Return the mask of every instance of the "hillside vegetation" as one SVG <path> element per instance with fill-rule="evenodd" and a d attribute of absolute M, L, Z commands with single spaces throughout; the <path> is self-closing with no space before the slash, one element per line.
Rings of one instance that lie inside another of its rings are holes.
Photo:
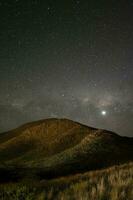
<path fill-rule="evenodd" d="M 49 180 L 45 180 L 38 182 L 26 182 L 16 183 L 0 184 L 0 199 L 3 200 L 60 200 L 115 200 L 132 200 L 133 194 L 133 163 L 123 164 L 125 165 L 115 166 L 107 169 L 88 172 L 83 174 L 79 174 L 71 176 L 58 178 L 58 179 Z"/>
<path fill-rule="evenodd" d="M 30 178 L 34 176 L 35 179 L 44 179 L 56 177 L 64 175 L 74 174 L 80 172 L 84 172 L 90 170 L 98 169 L 121 163 L 128 162 L 133 160 L 133 139 L 131 138 L 122 137 L 114 133 L 104 130 L 95 129 L 67 119 L 48 119 L 27 124 L 20 127 L 19 128 L 0 135 L 0 181 L 7 180 L 11 177 L 17 180 L 17 179 Z"/>

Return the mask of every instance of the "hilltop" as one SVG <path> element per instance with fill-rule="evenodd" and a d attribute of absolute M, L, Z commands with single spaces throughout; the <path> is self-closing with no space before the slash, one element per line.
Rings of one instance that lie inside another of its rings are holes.
<path fill-rule="evenodd" d="M 112 132 L 105 130 L 98 129 L 86 126 L 68 119 L 48 119 L 39 121 L 26 124 L 14 130 L 1 134 L 0 135 L 0 173 L 4 176 L 13 173 L 17 177 L 28 175 L 33 177 L 33 175 L 39 179 L 56 177 L 57 176 L 72 174 L 79 172 L 84 172 L 90 170 L 98 169 L 113 165 L 131 161 L 133 160 L 133 138 L 122 137 Z"/>

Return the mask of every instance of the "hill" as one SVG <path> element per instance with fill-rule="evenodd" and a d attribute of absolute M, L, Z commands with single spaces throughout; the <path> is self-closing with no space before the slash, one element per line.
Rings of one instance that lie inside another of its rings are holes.
<path fill-rule="evenodd" d="M 79 123 L 66 119 L 47 119 L 39 121 L 26 124 L 16 129 L 0 135 L 0 173 L 1 177 L 5 177 L 12 174 L 16 178 L 25 176 L 25 174 L 33 177 L 33 175 L 39 179 L 48 178 L 76 173 L 78 172 L 92 170 L 101 168 L 130 161 L 133 161 L 133 138 L 122 137 L 112 132 L 104 130 L 101 130 L 83 125 Z"/>

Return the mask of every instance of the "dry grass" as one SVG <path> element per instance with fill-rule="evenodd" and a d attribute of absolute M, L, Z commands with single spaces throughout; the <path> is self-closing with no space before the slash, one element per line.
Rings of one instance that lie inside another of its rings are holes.
<path fill-rule="evenodd" d="M 132 200 L 133 194 L 133 163 L 128 163 L 130 164 L 126 164 L 119 166 L 117 166 L 103 170 L 95 171 L 90 172 L 82 174 L 78 174 L 74 176 L 64 177 L 52 180 L 46 181 L 45 180 L 37 183 L 31 183 L 25 182 L 17 184 L 10 184 L 0 185 L 0 199 L 3 200 L 60 200 Z"/>
<path fill-rule="evenodd" d="M 7 174 L 7 167 L 11 175 L 15 170 L 16 177 L 24 178 L 25 174 L 31 177 L 33 175 L 40 179 L 57 177 L 72 174 L 79 172 L 83 172 L 91 170 L 98 169 L 109 166 L 133 160 L 133 156 L 131 152 L 133 151 L 133 138 L 126 138 L 119 136 L 116 134 L 108 131 L 91 128 L 73 121 L 66 119 L 48 119 L 44 120 L 25 125 L 17 129 L 7 133 L 0 135 L 0 168 L 2 172 L 3 177 L 5 178 Z M 27 173 L 23 173 L 23 169 L 27 170 Z M 3 167 L 5 171 L 5 174 L 3 174 Z M 8 178 L 10 182 L 10 177 L 6 177 Z"/>
<path fill-rule="evenodd" d="M 36 153 L 38 159 L 41 157 L 47 156 L 51 156 L 64 150 L 72 147 L 79 143 L 85 136 L 94 132 L 93 128 L 90 128 L 66 119 L 49 119 L 41 121 L 40 121 L 25 125 L 8 133 L 2 134 L 0 136 L 0 155 L 5 155 L 0 159 L 9 162 L 9 160 L 17 159 L 23 155 L 22 163 L 28 156 L 28 160 L 33 160 L 32 155 L 31 157 L 31 152 L 32 152 L 34 156 Z"/>
<path fill-rule="evenodd" d="M 94 129 L 66 119 L 61 120 L 57 119 L 50 119 L 26 125 L 15 130 L 0 136 L 0 152 L 1 170 L 9 168 L 9 173 L 1 171 L 1 180 L 8 181 L 8 183 L 0 185 L 0 200 L 133 200 L 133 163 L 131 163 L 102 170 L 93 171 L 81 174 L 48 180 L 43 179 L 62 176 L 83 171 L 98 169 L 115 164 L 133 160 L 132 152 L 133 148 L 133 140 L 128 138 L 121 137 L 113 133 L 107 131 Z M 20 179 L 14 179 L 20 181 L 17 183 L 9 183 L 9 181 L 13 181 L 14 174 Z M 8 167 L 10 163 L 13 168 Z M 22 171 L 24 166 L 26 170 Z"/>

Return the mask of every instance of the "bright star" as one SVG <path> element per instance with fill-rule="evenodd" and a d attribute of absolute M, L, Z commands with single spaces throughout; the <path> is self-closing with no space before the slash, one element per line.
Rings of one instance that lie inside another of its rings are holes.
<path fill-rule="evenodd" d="M 105 110 L 102 110 L 101 113 L 104 117 L 107 113 Z"/>

